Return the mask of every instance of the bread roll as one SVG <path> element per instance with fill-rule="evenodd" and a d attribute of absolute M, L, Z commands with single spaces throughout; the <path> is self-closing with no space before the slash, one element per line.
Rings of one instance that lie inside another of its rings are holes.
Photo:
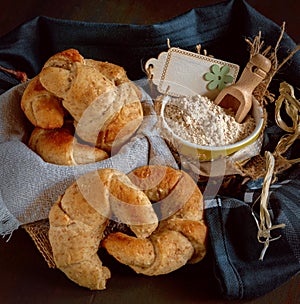
<path fill-rule="evenodd" d="M 51 209 L 49 215 L 50 228 L 49 231 L 49 238 L 53 253 L 54 260 L 57 267 L 63 271 L 71 280 L 82 286 L 92 289 L 100 290 L 106 288 L 106 281 L 110 276 L 110 272 L 108 268 L 103 265 L 97 254 L 101 239 L 103 238 L 103 233 L 108 223 L 108 218 L 113 214 L 118 217 L 121 221 L 126 222 L 138 237 L 144 238 L 150 235 L 157 227 L 157 218 L 149 200 L 145 194 L 130 182 L 129 178 L 124 173 L 111 169 L 103 169 L 88 173 L 82 176 L 66 190 L 63 196 L 58 199 Z M 123 207 L 120 204 L 122 201 Z"/>
<path fill-rule="evenodd" d="M 60 67 L 69 70 L 75 62 L 82 63 L 84 63 L 84 59 L 82 55 L 80 54 L 78 50 L 74 49 L 70 49 L 64 50 L 55 54 L 52 56 L 45 62 L 44 67 Z"/>
<path fill-rule="evenodd" d="M 200 261 L 206 254 L 206 246 L 207 228 L 204 222 L 203 215 L 203 197 L 198 187 L 189 175 L 184 172 L 167 167 L 161 166 L 144 166 L 133 171 L 129 176 L 132 182 L 144 191 L 144 192 L 152 202 L 158 204 L 155 208 L 160 211 L 161 219 L 158 227 L 149 237 L 142 240 L 132 236 L 127 235 L 121 232 L 111 233 L 102 241 L 102 246 L 113 256 L 120 262 L 131 267 L 136 272 L 151 276 L 165 274 L 173 271 L 181 267 L 187 263 L 195 263 Z"/>
<path fill-rule="evenodd" d="M 44 87 L 53 94 L 62 98 L 62 105 L 71 115 L 74 119 L 74 123 L 77 129 L 77 134 L 81 139 L 94 145 L 110 153 L 113 145 L 118 149 L 137 129 L 141 124 L 143 117 L 143 113 L 140 100 L 141 96 L 141 92 L 128 78 L 124 69 L 112 63 L 96 61 L 91 59 L 85 59 L 83 61 L 70 62 L 68 55 L 66 61 L 70 64 L 62 66 L 61 64 L 55 65 L 55 55 L 51 59 L 52 65 L 47 64 L 42 70 L 40 74 L 40 80 Z M 64 51 L 57 55 L 59 58 L 58 62 L 61 63 Z M 58 80 L 60 84 L 58 87 L 57 82 Z"/>
<path fill-rule="evenodd" d="M 45 88 L 40 81 L 40 74 L 30 80 L 23 94 L 21 101 L 21 107 L 28 119 L 34 126 L 46 129 L 52 129 L 61 127 L 64 122 L 64 118 L 65 110 L 61 103 L 61 94 L 55 94 Z M 47 68 L 55 66 L 60 68 L 62 72 L 56 79 L 51 79 L 58 91 L 63 89 L 66 86 L 61 82 L 65 81 L 65 77 L 66 73 L 72 66 L 76 62 L 84 63 L 84 59 L 77 50 L 71 49 L 56 54 L 49 58 L 43 68 Z"/>
<path fill-rule="evenodd" d="M 61 67 L 47 67 L 43 68 L 39 75 L 41 83 L 48 91 L 62 99 L 63 106 L 71 114 L 75 121 L 79 121 L 84 112 L 95 99 L 114 87 L 113 83 L 95 68 L 87 65 L 75 62 L 69 70 Z"/>
<path fill-rule="evenodd" d="M 92 59 L 85 59 L 85 64 L 89 66 L 93 67 L 96 69 L 107 78 L 111 81 L 117 86 L 123 83 L 128 82 L 129 82 L 126 72 L 124 68 L 112 63 L 94 60 Z"/>
<path fill-rule="evenodd" d="M 206 255 L 206 245 L 207 229 L 203 217 L 203 198 L 199 189 L 190 176 L 182 171 L 163 166 L 144 166 L 135 170 L 127 176 L 119 171 L 111 169 L 103 169 L 86 174 L 79 178 L 52 207 L 49 216 L 50 224 L 49 237 L 56 265 L 72 280 L 78 284 L 93 289 L 105 289 L 106 281 L 110 276 L 108 268 L 104 266 L 97 255 L 98 246 L 103 247 L 120 262 L 131 267 L 136 272 L 151 276 L 165 274 L 175 270 L 189 263 L 199 262 Z M 128 225 L 135 236 L 129 235 L 122 232 L 116 232 L 106 235 L 104 231 L 111 217 L 116 218 Z"/>
<path fill-rule="evenodd" d="M 22 96 L 21 103 L 21 107 L 25 114 L 29 120 L 34 126 L 46 129 L 60 128 L 64 122 L 64 109 L 59 98 L 48 91 L 43 87 L 39 80 L 39 76 L 36 76 L 30 81 L 25 90 Z"/>
<path fill-rule="evenodd" d="M 77 135 L 85 141 L 89 142 L 102 149 L 110 153 L 113 146 L 117 149 L 135 132 L 142 122 L 143 116 L 143 110 L 135 90 L 130 84 L 125 83 L 118 86 L 97 98 L 85 111 L 79 122 L 75 122 Z"/>
<path fill-rule="evenodd" d="M 132 82 L 128 79 L 126 72 L 124 68 L 112 63 L 93 60 L 91 59 L 85 59 L 85 64 L 93 66 L 97 69 L 106 77 L 110 80 L 117 86 L 118 86 L 125 83 L 129 83 L 136 92 L 137 95 L 140 100 L 142 98 L 142 94 L 138 87 Z"/>
<path fill-rule="evenodd" d="M 79 138 L 83 141 L 110 154 L 114 147 L 116 152 L 138 129 L 143 119 L 143 112 L 141 102 L 141 92 L 128 78 L 123 67 L 113 64 L 84 58 L 76 49 L 69 49 L 54 55 L 47 60 L 38 76 L 30 81 L 22 97 L 21 106 L 25 114 L 34 126 L 40 128 L 33 131 L 30 146 L 45 159 L 58 164 L 73 164 L 86 163 L 83 156 L 81 161 L 74 161 L 74 154 L 70 148 L 72 139 L 66 129 L 59 131 L 67 117 L 72 120 Z M 79 156 L 85 150 L 90 153 L 90 148 L 77 144 L 73 147 L 81 147 L 75 151 Z M 36 138 L 51 146 L 35 145 Z M 101 156 L 97 155 L 95 159 L 100 159 L 105 156 L 101 150 Z M 47 132 L 39 129 L 56 129 L 52 132 Z M 50 156 L 50 152 L 63 154 Z M 99 150 L 94 149 L 95 153 L 99 154 Z M 64 145 L 54 147 L 60 143 Z M 89 154 L 85 159 L 90 159 Z"/>
<path fill-rule="evenodd" d="M 78 143 L 77 139 L 74 136 L 74 129 L 72 123 L 68 122 L 63 127 L 56 129 L 44 129 L 37 127 L 33 130 L 29 140 L 28 146 L 34 151 L 42 157 L 44 161 L 59 165 L 74 165 L 85 164 L 100 161 L 108 158 L 108 154 L 103 150 L 84 144 Z"/>

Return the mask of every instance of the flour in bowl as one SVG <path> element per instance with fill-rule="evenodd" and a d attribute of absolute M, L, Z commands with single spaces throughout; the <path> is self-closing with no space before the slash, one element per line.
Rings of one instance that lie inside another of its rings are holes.
<path fill-rule="evenodd" d="M 169 127 L 176 135 L 185 140 L 192 143 L 204 146 L 221 146 L 235 143 L 249 136 L 255 130 L 255 121 L 253 117 L 249 115 L 246 118 L 243 123 L 237 123 L 234 117 L 230 111 L 222 108 L 206 97 L 197 95 L 190 97 L 184 97 L 178 98 L 167 96 L 163 98 L 168 98 L 168 99 L 164 112 L 164 118 Z"/>

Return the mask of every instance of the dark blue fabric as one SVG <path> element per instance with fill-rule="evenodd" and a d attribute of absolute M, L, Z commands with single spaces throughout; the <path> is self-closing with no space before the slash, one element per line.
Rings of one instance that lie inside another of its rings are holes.
<path fill-rule="evenodd" d="M 210 234 L 211 244 L 215 262 L 214 266 L 214 270 L 219 281 L 222 294 L 226 297 L 232 299 L 252 298 L 263 295 L 277 287 L 300 271 L 300 266 L 300 227 L 299 220 L 300 214 L 299 209 L 300 183 L 299 179 L 300 175 L 300 166 L 296 166 L 290 173 L 290 175 L 283 185 L 277 184 L 273 185 L 273 189 L 276 185 L 280 187 L 271 190 L 270 201 L 270 212 L 273 216 L 272 223 L 277 224 L 286 223 L 286 228 L 274 230 L 271 234 L 274 237 L 281 235 L 280 239 L 272 242 L 267 250 L 263 261 L 258 260 L 264 245 L 257 241 L 257 227 L 251 211 L 252 202 L 247 204 L 241 199 L 220 197 L 215 200 L 217 207 L 206 209 L 206 216 L 210 230 Z M 254 191 L 258 195 L 253 195 L 254 201 L 258 196 L 261 190 L 256 188 Z M 257 218 L 259 218 L 259 210 L 257 205 L 255 212 Z"/>
<path fill-rule="evenodd" d="M 132 80 L 136 80 L 146 76 L 142 67 L 145 61 L 167 49 L 167 38 L 172 46 L 194 51 L 196 45 L 200 44 L 217 58 L 234 62 L 244 67 L 249 57 L 248 48 L 245 38 L 254 38 L 260 30 L 265 44 L 274 46 L 280 34 L 280 27 L 260 14 L 242 0 L 233 0 L 207 7 L 194 9 L 169 21 L 152 25 L 129 25 L 105 24 L 60 20 L 39 16 L 0 38 L 0 65 L 25 72 L 30 78 L 37 74 L 46 60 L 56 52 L 69 48 L 76 48 L 87 58 L 109 61 L 123 66 Z M 251 214 L 251 203 L 245 203 L 243 199 L 246 192 L 253 191 L 253 198 L 260 194 L 260 186 L 255 187 L 250 183 L 242 187 L 240 191 L 233 189 L 231 197 L 218 197 L 215 206 L 206 210 L 206 216 L 209 227 L 213 261 L 212 270 L 220 287 L 220 291 L 225 297 L 233 299 L 257 297 L 266 293 L 288 280 L 300 270 L 299 251 L 300 222 L 299 207 L 299 166 L 294 166 L 278 180 L 285 185 L 273 190 L 270 199 L 275 222 L 288 224 L 286 228 L 274 233 L 282 234 L 281 238 L 271 244 L 263 261 L 258 260 L 262 248 L 256 238 L 257 228 Z M 271 87 L 276 92 L 280 81 L 285 80 L 295 87 L 300 87 L 300 56 L 299 51 L 288 64 L 275 77 Z M 280 135 L 272 120 L 270 120 L 266 132 L 266 148 L 274 147 Z M 278 52 L 280 61 L 297 45 L 285 34 Z M 18 83 L 18 81 L 4 72 L 0 72 L 0 94 Z M 294 149 L 288 152 L 290 157 L 299 157 L 299 139 Z M 274 110 L 272 105 L 267 109 L 271 114 Z"/>
<path fill-rule="evenodd" d="M 159 52 L 167 50 L 167 38 L 169 38 L 172 46 L 195 51 L 195 45 L 200 44 L 216 57 L 222 59 L 235 62 L 243 66 L 248 59 L 248 47 L 244 38 L 253 38 L 261 30 L 266 45 L 274 45 L 279 36 L 280 28 L 271 21 L 259 14 L 242 0 L 236 0 L 221 3 L 216 5 L 194 9 L 187 13 L 165 22 L 152 25 L 128 25 L 91 23 L 75 21 L 59 20 L 40 16 L 24 24 L 12 32 L 0 38 L 0 65 L 24 71 L 31 77 L 38 73 L 45 61 L 56 52 L 72 47 L 78 49 L 85 57 L 114 62 L 125 67 L 130 78 L 134 80 L 145 76 L 141 66 L 149 57 L 156 57 Z M 299 86 L 300 82 L 298 65 L 291 62 L 285 77 L 292 84 Z M 295 43 L 286 35 L 280 48 L 279 57 L 284 58 L 288 52 L 295 47 Z M 14 80 L 6 78 L 1 71 L 0 76 L 0 86 L 2 90 L 16 84 Z M 299 54 L 293 58 L 294 63 L 300 60 Z"/>

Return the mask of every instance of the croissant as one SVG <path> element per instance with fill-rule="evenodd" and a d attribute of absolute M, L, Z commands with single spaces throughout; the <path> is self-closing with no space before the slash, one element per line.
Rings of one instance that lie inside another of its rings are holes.
<path fill-rule="evenodd" d="M 41 156 L 44 161 L 59 165 L 68 165 L 66 166 L 85 164 L 104 160 L 110 156 L 105 151 L 95 147 L 90 146 L 86 144 L 79 143 L 74 135 L 75 130 L 72 122 L 66 122 L 61 128 L 53 129 L 45 129 L 37 127 L 33 130 L 29 139 L 28 146 L 39 155 Z"/>
<path fill-rule="evenodd" d="M 40 81 L 40 75 L 36 75 L 32 80 L 30 80 L 21 98 L 21 107 L 28 119 L 34 126 L 46 129 L 60 128 L 64 122 L 64 118 L 65 110 L 58 95 L 52 93 L 44 87 Z M 54 55 L 48 59 L 44 65 L 45 68 L 52 66 L 59 66 L 63 69 L 67 70 L 76 62 L 84 63 L 84 59 L 77 50 L 71 49 Z M 60 79 L 55 79 L 55 84 L 57 88 L 61 88 Z"/>
<path fill-rule="evenodd" d="M 117 217 L 121 222 L 126 223 L 137 237 L 144 238 L 150 235 L 157 228 L 157 217 L 147 196 L 133 184 L 125 174 L 113 169 L 101 169 L 82 176 L 66 190 L 63 196 L 58 199 L 51 209 L 49 215 L 49 238 L 53 253 L 54 260 L 57 267 L 61 270 L 73 281 L 82 286 L 92 289 L 105 289 L 107 279 L 110 278 L 110 272 L 108 268 L 103 266 L 97 254 L 100 242 L 103 237 L 103 233 L 108 223 L 109 219 L 113 216 Z"/>
<path fill-rule="evenodd" d="M 62 105 L 71 115 L 74 119 L 78 136 L 82 139 L 110 153 L 113 143 L 119 146 L 131 136 L 141 124 L 143 116 L 142 108 L 140 100 L 141 96 L 140 90 L 129 80 L 123 68 L 111 63 L 97 61 L 90 59 L 77 60 L 79 55 L 78 51 L 70 49 L 58 54 L 59 60 L 55 60 L 55 55 L 46 63 L 39 75 L 40 81 L 45 88 L 54 95 L 62 99 Z M 67 65 L 63 62 L 64 55 L 66 58 Z M 114 142 L 118 136 L 119 143 Z M 74 63 L 70 58 L 75 59 Z"/>
<path fill-rule="evenodd" d="M 29 82 L 22 96 L 21 103 L 21 107 L 24 112 L 29 120 L 34 126 L 46 129 L 60 128 L 63 125 L 65 112 L 60 99 L 45 89 L 40 82 L 38 75 Z"/>
<path fill-rule="evenodd" d="M 44 67 L 48 67 L 52 66 L 59 67 L 66 69 L 70 69 L 73 63 L 77 62 L 80 63 L 84 63 L 84 57 L 77 51 L 79 50 L 73 49 L 71 48 L 55 54 L 52 56 L 45 62 Z"/>
<path fill-rule="evenodd" d="M 158 227 L 148 238 L 142 239 L 127 235 L 121 232 L 111 233 L 103 240 L 101 245 L 113 256 L 120 262 L 131 267 L 136 272 L 151 276 L 165 274 L 173 271 L 181 267 L 187 263 L 195 263 L 201 260 L 206 254 L 206 242 L 207 228 L 203 219 L 203 200 L 201 192 L 190 176 L 184 172 L 175 170 L 167 167 L 153 166 L 146 166 L 134 170 L 130 176 L 131 181 L 146 193 L 149 199 L 155 204 L 159 204 L 159 209 L 161 216 L 161 220 Z"/>
<path fill-rule="evenodd" d="M 104 151 L 109 154 L 113 148 L 117 150 L 133 135 L 140 125 L 143 119 L 143 112 L 141 103 L 142 93 L 128 78 L 123 67 L 113 64 L 84 58 L 76 49 L 69 49 L 54 55 L 47 60 L 39 74 L 29 82 L 22 96 L 21 107 L 30 122 L 40 130 L 34 132 L 33 137 L 37 137 L 37 134 L 53 134 L 39 129 L 55 129 L 62 128 L 67 119 L 72 120 L 75 127 L 77 136 L 83 141 Z M 64 147 L 55 147 L 53 142 L 51 147 L 45 149 L 54 152 L 64 150 Z M 55 134 L 65 134 L 64 130 Z M 59 155 L 53 158 L 59 160 Z M 61 142 L 65 141 L 62 137 Z M 61 164 L 60 160 L 57 164 Z"/>
<path fill-rule="evenodd" d="M 49 232 L 49 238 L 56 266 L 77 284 L 92 289 L 105 289 L 107 281 L 111 275 L 109 269 L 102 264 L 97 253 L 99 246 L 104 248 L 119 261 L 133 268 L 136 272 L 148 275 L 157 275 L 171 272 L 179 268 L 188 262 L 195 263 L 201 260 L 206 252 L 206 239 L 207 229 L 203 219 L 203 205 L 202 194 L 190 176 L 182 171 L 163 166 L 146 166 L 137 169 L 127 176 L 119 171 L 112 169 L 101 169 L 84 175 L 68 188 L 52 207 L 49 214 L 50 227 Z M 127 225 L 135 236 L 130 236 L 120 232 L 105 234 L 105 230 L 111 218 L 116 218 Z"/>
<path fill-rule="evenodd" d="M 139 89 L 135 84 L 128 79 L 126 72 L 123 67 L 121 67 L 115 64 L 108 62 L 104 62 L 91 59 L 85 59 L 86 64 L 94 67 L 117 86 L 118 86 L 125 83 L 130 84 L 135 91 L 139 99 L 143 98 L 142 97 L 141 91 Z"/>

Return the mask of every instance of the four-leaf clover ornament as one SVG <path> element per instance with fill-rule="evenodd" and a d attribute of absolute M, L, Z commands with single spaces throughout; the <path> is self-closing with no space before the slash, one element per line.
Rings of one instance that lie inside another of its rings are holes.
<path fill-rule="evenodd" d="M 207 86 L 208 90 L 215 90 L 217 87 L 220 91 L 221 90 L 228 84 L 229 84 L 233 82 L 233 78 L 232 76 L 228 74 L 230 70 L 229 66 L 225 65 L 221 67 L 217 64 L 213 64 L 210 68 L 211 71 L 204 74 L 204 79 L 210 82 L 208 84 Z"/>

